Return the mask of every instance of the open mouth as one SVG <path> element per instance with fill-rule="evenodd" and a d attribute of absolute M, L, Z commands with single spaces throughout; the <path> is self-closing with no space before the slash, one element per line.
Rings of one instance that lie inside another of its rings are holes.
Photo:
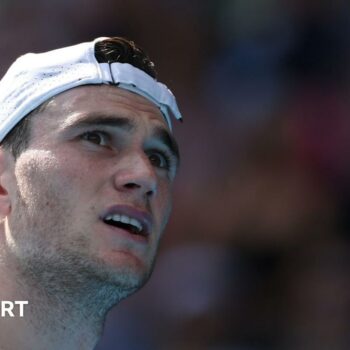
<path fill-rule="evenodd" d="M 107 215 L 103 220 L 105 224 L 109 225 L 126 230 L 127 231 L 132 234 L 137 235 L 147 236 L 147 232 L 146 229 L 142 223 L 138 220 L 134 218 L 132 218 L 126 215 L 112 214 L 114 215 Z"/>

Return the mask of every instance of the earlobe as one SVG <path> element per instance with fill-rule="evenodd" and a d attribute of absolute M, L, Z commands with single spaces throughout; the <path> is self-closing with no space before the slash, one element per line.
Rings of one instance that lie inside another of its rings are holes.
<path fill-rule="evenodd" d="M 10 165 L 9 163 L 10 161 L 8 152 L 4 150 L 0 147 L 0 219 L 3 219 L 10 214 L 11 210 L 11 202 L 9 194 L 9 183 L 8 181 L 10 168 L 9 170 Z"/>

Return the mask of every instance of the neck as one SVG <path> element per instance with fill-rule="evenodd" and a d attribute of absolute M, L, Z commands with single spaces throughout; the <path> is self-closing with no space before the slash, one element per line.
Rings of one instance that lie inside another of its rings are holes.
<path fill-rule="evenodd" d="M 57 279 L 54 285 L 50 285 L 50 279 L 47 275 L 44 283 L 31 275 L 24 276 L 16 269 L 3 263 L 0 266 L 0 278 L 2 282 L 0 288 L 0 301 L 28 301 L 28 305 L 23 305 L 23 317 L 20 317 L 18 304 L 13 310 L 15 316 L 0 317 L 0 350 L 14 350 L 31 349 L 42 350 L 47 349 L 54 350 L 58 349 L 73 350 L 90 350 L 94 348 L 101 334 L 105 316 L 109 309 L 119 301 L 115 291 L 115 287 L 103 285 L 101 281 L 90 281 L 87 285 L 83 280 L 72 283 L 68 286 L 63 277 L 61 285 L 57 285 Z"/>

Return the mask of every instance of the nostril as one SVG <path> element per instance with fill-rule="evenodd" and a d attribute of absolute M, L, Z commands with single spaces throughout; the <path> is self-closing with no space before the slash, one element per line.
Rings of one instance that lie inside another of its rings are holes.
<path fill-rule="evenodd" d="M 150 197 L 154 195 L 154 191 L 152 190 L 150 190 L 146 192 L 146 196 Z"/>
<path fill-rule="evenodd" d="M 157 186 L 156 181 L 145 181 L 139 180 L 141 181 L 121 181 L 117 187 L 120 191 L 138 192 L 142 193 L 142 195 L 147 195 L 145 196 L 149 197 L 153 196 L 156 192 L 156 188 Z"/>
<path fill-rule="evenodd" d="M 123 186 L 129 189 L 136 189 L 141 187 L 141 186 L 135 183 L 127 183 Z"/>
<path fill-rule="evenodd" d="M 124 188 L 130 190 L 137 190 L 143 187 L 144 186 L 138 185 L 140 184 L 129 182 L 131 183 L 128 183 L 124 184 Z M 145 194 L 148 198 L 149 197 L 153 196 L 155 192 L 153 188 L 146 191 L 145 190 Z"/>

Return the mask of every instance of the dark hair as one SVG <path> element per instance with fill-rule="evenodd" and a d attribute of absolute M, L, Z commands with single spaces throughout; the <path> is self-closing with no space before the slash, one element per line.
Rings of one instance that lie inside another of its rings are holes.
<path fill-rule="evenodd" d="M 113 37 L 102 41 L 97 42 L 95 45 L 95 57 L 99 63 L 114 63 L 112 62 L 128 63 L 142 70 L 155 79 L 157 74 L 154 67 L 154 63 L 151 61 L 149 57 L 140 47 L 136 46 L 134 42 L 121 37 Z"/>
<path fill-rule="evenodd" d="M 95 57 L 99 63 L 114 63 L 112 62 L 128 63 L 142 70 L 155 79 L 157 75 L 154 66 L 154 64 L 146 53 L 132 41 L 121 37 L 112 37 L 98 42 L 95 45 Z M 48 100 L 34 110 L 25 117 L 8 133 L 0 145 L 11 152 L 16 160 L 21 153 L 21 152 L 26 149 L 29 143 L 30 135 L 30 121 L 35 115 L 44 110 L 50 100 Z"/>

